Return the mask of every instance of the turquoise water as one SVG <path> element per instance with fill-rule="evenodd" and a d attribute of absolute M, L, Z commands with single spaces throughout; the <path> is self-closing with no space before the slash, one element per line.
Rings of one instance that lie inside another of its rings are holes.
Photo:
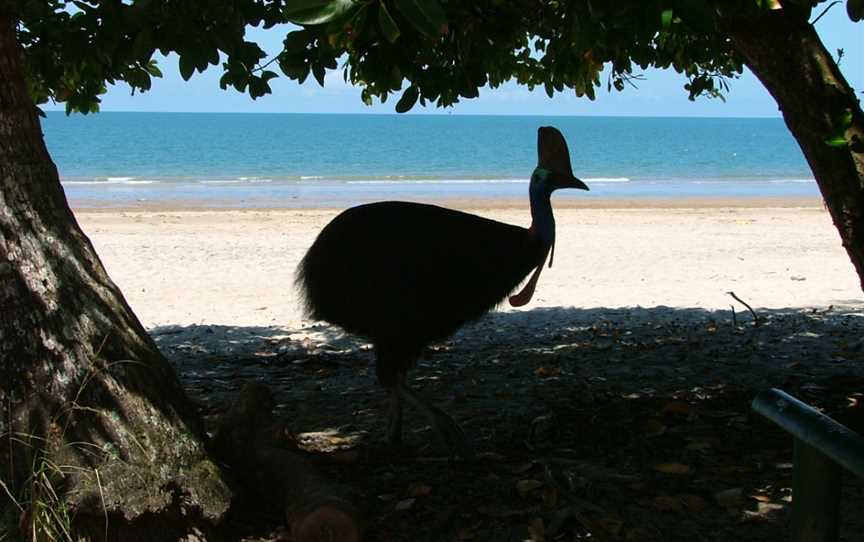
<path fill-rule="evenodd" d="M 527 191 L 527 179 L 536 162 L 536 128 L 553 124 L 563 132 L 569 144 L 575 174 L 591 185 L 591 192 L 577 197 L 640 197 L 817 196 L 819 191 L 797 146 L 781 119 L 585 117 L 266 114 L 105 113 L 83 117 L 49 112 L 43 122 L 46 141 L 70 200 L 90 205 L 121 205 L 139 201 L 199 200 L 206 204 L 253 206 L 307 206 L 348 204 L 364 200 L 463 197 L 522 197 Z"/>

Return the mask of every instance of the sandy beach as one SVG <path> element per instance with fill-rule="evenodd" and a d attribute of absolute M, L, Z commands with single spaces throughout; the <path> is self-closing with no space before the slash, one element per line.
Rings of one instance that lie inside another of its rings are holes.
<path fill-rule="evenodd" d="M 556 204 L 557 242 L 554 267 L 543 272 L 534 300 L 521 311 L 542 307 L 660 307 L 728 309 L 732 303 L 745 310 L 726 293 L 732 291 L 755 308 L 796 308 L 857 305 L 863 301 L 858 281 L 822 202 L 814 199 L 757 199 L 606 200 Z M 77 209 L 76 217 L 93 242 L 106 267 L 145 326 L 216 324 L 296 327 L 302 319 L 292 277 L 297 263 L 322 227 L 340 210 L 332 209 L 198 209 L 188 206 L 171 208 Z M 441 202 L 446 205 L 509 223 L 527 226 L 530 220 L 526 202 L 505 200 Z"/>

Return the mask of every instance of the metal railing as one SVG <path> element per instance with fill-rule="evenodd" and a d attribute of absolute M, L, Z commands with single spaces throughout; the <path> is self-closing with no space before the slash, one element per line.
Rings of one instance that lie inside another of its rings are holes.
<path fill-rule="evenodd" d="M 856 433 L 805 403 L 778 389 L 771 389 L 758 394 L 752 403 L 752 408 L 758 413 L 772 421 L 794 437 L 792 523 L 792 541 L 797 542 L 828 542 L 838 540 L 839 511 L 842 468 L 864 479 L 864 437 Z"/>

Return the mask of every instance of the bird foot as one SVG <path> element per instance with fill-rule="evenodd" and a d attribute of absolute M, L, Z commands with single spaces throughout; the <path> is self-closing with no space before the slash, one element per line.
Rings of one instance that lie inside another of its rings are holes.
<path fill-rule="evenodd" d="M 427 403 L 418 397 L 408 388 L 401 383 L 395 390 L 400 399 L 404 399 L 426 417 L 431 425 L 433 430 L 450 453 L 451 458 L 460 457 L 466 461 L 473 461 L 475 457 L 473 449 L 465 434 L 455 421 L 443 411 Z M 394 435 L 394 424 L 391 420 L 391 442 Z"/>
<path fill-rule="evenodd" d="M 430 405 L 433 415 L 430 419 L 433 429 L 449 452 L 452 459 L 459 457 L 463 460 L 470 462 L 475 459 L 475 455 L 473 447 L 471 443 L 459 425 L 448 415 L 442 411 Z"/>

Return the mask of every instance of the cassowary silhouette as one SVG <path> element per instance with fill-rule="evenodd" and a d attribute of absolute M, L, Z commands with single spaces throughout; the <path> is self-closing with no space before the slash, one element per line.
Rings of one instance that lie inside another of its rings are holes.
<path fill-rule="evenodd" d="M 550 199 L 552 191 L 561 188 L 589 188 L 573 175 L 565 139 L 555 127 L 541 127 L 538 131 L 538 164 L 531 177 L 529 193 L 532 222 L 528 229 L 432 205 L 404 202 L 381 202 L 357 206 L 344 211 L 325 226 L 298 266 L 295 280 L 304 297 L 307 316 L 339 325 L 348 332 L 368 338 L 374 346 L 377 379 L 390 393 L 389 436 L 391 443 L 399 444 L 402 433 L 402 401 L 406 401 L 423 413 L 451 452 L 469 460 L 473 453 L 462 431 L 448 415 L 417 397 L 405 384 L 406 374 L 428 343 L 448 337 L 466 323 L 481 317 L 511 294 L 533 269 L 534 273 L 521 292 L 508 298 L 513 307 L 529 303 L 550 250 L 554 257 L 555 225 Z"/>

